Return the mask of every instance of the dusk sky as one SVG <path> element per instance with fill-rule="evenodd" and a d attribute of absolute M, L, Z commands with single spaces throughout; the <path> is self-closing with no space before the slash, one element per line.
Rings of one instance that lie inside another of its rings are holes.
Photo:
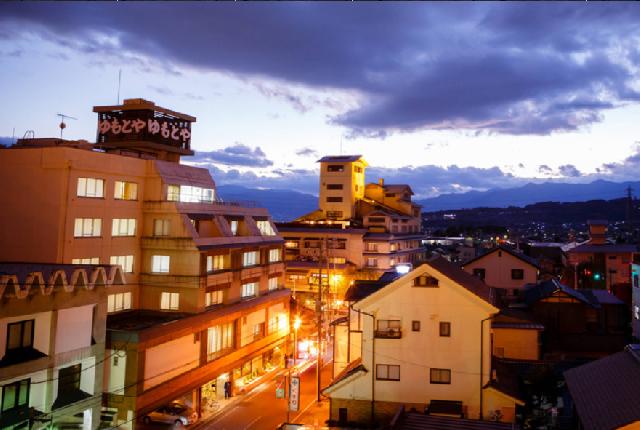
<path fill-rule="evenodd" d="M 306 3 L 89 3 L 0 3 L 0 84 L 5 102 L 0 105 L 0 135 L 4 143 L 33 129 L 37 138 L 59 135 L 57 112 L 79 118 L 68 122 L 65 138 L 95 140 L 97 117 L 91 106 L 117 103 L 118 71 L 122 71 L 121 99 L 140 97 L 197 117 L 191 146 L 199 153 L 188 162 L 209 168 L 218 184 L 290 189 L 317 194 L 317 158 L 333 153 L 363 154 L 371 166 L 369 180 L 410 183 L 419 198 L 455 191 L 515 186 L 532 181 L 590 182 L 596 179 L 637 180 L 640 163 L 640 11 L 639 3 Z"/>

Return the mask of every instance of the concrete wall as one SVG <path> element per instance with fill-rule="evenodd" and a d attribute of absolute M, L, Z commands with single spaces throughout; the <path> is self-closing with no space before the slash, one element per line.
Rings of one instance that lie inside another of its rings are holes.
<path fill-rule="evenodd" d="M 198 366 L 200 357 L 200 341 L 195 341 L 195 335 L 192 334 L 149 348 L 145 351 L 144 374 L 144 389 L 146 390 Z"/>
<path fill-rule="evenodd" d="M 488 285 L 493 287 L 504 288 L 510 290 L 519 290 L 529 283 L 535 283 L 537 280 L 537 269 L 505 251 L 498 250 L 490 253 L 464 266 L 464 270 L 469 274 L 473 274 L 473 269 L 477 268 L 481 268 L 485 269 L 485 277 L 484 282 Z M 522 269 L 524 272 L 524 277 L 520 280 L 512 279 L 512 269 Z"/>

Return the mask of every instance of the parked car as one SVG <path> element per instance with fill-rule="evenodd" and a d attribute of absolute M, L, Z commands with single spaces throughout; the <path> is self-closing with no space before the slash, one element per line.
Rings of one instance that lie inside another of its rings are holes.
<path fill-rule="evenodd" d="M 180 403 L 173 403 L 163 406 L 143 417 L 143 421 L 146 425 L 152 422 L 161 422 L 169 424 L 173 424 L 177 427 L 187 426 L 196 422 L 198 418 L 198 414 L 192 409 Z"/>

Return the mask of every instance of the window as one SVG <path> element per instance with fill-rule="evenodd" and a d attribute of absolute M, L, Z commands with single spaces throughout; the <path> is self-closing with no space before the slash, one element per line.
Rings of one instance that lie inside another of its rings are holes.
<path fill-rule="evenodd" d="M 524 270 L 522 269 L 511 269 L 511 279 L 516 280 L 520 280 L 524 279 Z"/>
<path fill-rule="evenodd" d="M 78 178 L 77 187 L 77 197 L 104 198 L 104 179 L 88 178 Z"/>
<path fill-rule="evenodd" d="M 329 257 L 328 261 L 330 265 L 331 264 L 345 264 L 346 262 L 346 258 L 344 257 Z"/>
<path fill-rule="evenodd" d="M 377 329 L 373 335 L 377 338 L 391 338 L 389 339 L 401 338 L 401 320 L 377 320 Z"/>
<path fill-rule="evenodd" d="M 167 200 L 170 201 L 179 201 L 180 197 L 180 187 L 177 185 L 168 185 L 167 188 Z"/>
<path fill-rule="evenodd" d="M 218 290 L 216 291 L 211 291 L 206 293 L 205 296 L 205 305 L 206 307 L 214 305 L 223 303 L 223 290 Z"/>
<path fill-rule="evenodd" d="M 343 184 L 327 184 L 326 187 L 329 190 L 342 190 L 343 188 Z"/>
<path fill-rule="evenodd" d="M 166 219 L 155 219 L 154 222 L 154 236 L 169 236 L 170 232 L 170 220 Z"/>
<path fill-rule="evenodd" d="M 107 312 L 117 312 L 131 309 L 131 292 L 125 292 L 123 293 L 112 294 L 108 295 L 108 305 Z"/>
<path fill-rule="evenodd" d="M 99 237 L 101 234 L 101 218 L 75 218 L 74 235 L 76 237 Z"/>
<path fill-rule="evenodd" d="M 417 332 L 421 331 L 420 330 L 420 321 L 418 321 L 414 320 L 413 322 L 412 320 L 412 331 Z"/>
<path fill-rule="evenodd" d="M 253 282 L 251 283 L 243 284 L 242 287 L 242 298 L 252 297 L 256 295 L 257 283 Z"/>
<path fill-rule="evenodd" d="M 430 368 L 430 384 L 451 384 L 451 369 L 446 369 Z"/>
<path fill-rule="evenodd" d="M 474 268 L 473 271 L 473 275 L 483 280 L 485 279 L 485 269 L 483 268 Z"/>
<path fill-rule="evenodd" d="M 112 219 L 112 236 L 135 236 L 136 226 L 136 219 Z"/>
<path fill-rule="evenodd" d="M 415 278 L 414 279 L 414 287 L 429 287 L 434 288 L 439 286 L 439 280 L 436 278 L 432 276 L 426 275 L 422 275 L 424 276 L 419 276 Z"/>
<path fill-rule="evenodd" d="M 398 365 L 376 364 L 376 380 L 399 381 L 400 379 L 400 366 Z"/>
<path fill-rule="evenodd" d="M 343 211 L 327 211 L 326 214 L 328 219 L 335 219 L 342 218 L 343 216 Z"/>
<path fill-rule="evenodd" d="M 281 259 L 281 249 L 277 248 L 278 249 L 270 249 L 269 252 L 269 262 L 279 262 Z"/>
<path fill-rule="evenodd" d="M 451 323 L 449 322 L 440 322 L 439 325 L 439 332 L 441 337 L 450 337 L 451 335 Z"/>
<path fill-rule="evenodd" d="M 238 220 L 230 220 L 229 223 L 230 228 L 233 236 L 235 236 L 238 234 L 238 230 L 239 222 Z"/>
<path fill-rule="evenodd" d="M 137 200 L 137 183 L 122 181 L 116 181 L 114 189 L 114 198 L 122 200 Z"/>
<path fill-rule="evenodd" d="M 6 351 L 19 350 L 33 347 L 34 325 L 35 320 L 26 320 L 14 323 L 9 323 L 7 326 L 7 336 Z"/>
<path fill-rule="evenodd" d="M 385 223 L 386 219 L 385 217 L 369 217 L 369 223 Z"/>
<path fill-rule="evenodd" d="M 92 257 L 88 258 L 76 258 L 72 259 L 72 264 L 99 264 L 99 257 Z"/>
<path fill-rule="evenodd" d="M 68 396 L 69 392 L 77 391 L 80 390 L 81 374 L 81 364 L 76 364 L 59 370 L 58 381 L 58 397 L 64 396 Z"/>
<path fill-rule="evenodd" d="M 125 273 L 133 273 L 133 255 L 129 255 L 125 256 L 110 256 L 110 264 L 116 265 L 120 265 Z"/>
<path fill-rule="evenodd" d="M 152 258 L 152 272 L 157 273 L 168 273 L 170 265 L 170 256 L 153 255 Z"/>
<path fill-rule="evenodd" d="M 223 270 L 225 269 L 225 256 L 223 255 L 215 255 L 213 256 L 207 256 L 207 272 Z"/>
<path fill-rule="evenodd" d="M 328 202 L 342 202 L 343 200 L 343 198 L 341 197 L 330 197 L 332 196 L 326 198 L 327 203 Z"/>
<path fill-rule="evenodd" d="M 30 384 L 30 379 L 25 379 L 20 381 L 16 381 L 6 385 L 2 386 L 2 401 L 1 412 L 3 413 L 21 408 L 27 408 L 29 404 Z"/>
<path fill-rule="evenodd" d="M 330 172 L 343 172 L 344 170 L 344 165 L 328 165 L 327 167 L 327 171 Z"/>
<path fill-rule="evenodd" d="M 267 220 L 257 220 L 256 224 L 262 236 L 272 236 L 276 235 L 271 223 Z"/>
<path fill-rule="evenodd" d="M 367 258 L 367 267 L 377 267 L 377 259 L 375 258 Z"/>
<path fill-rule="evenodd" d="M 278 286 L 278 277 L 273 277 L 268 279 L 268 290 L 270 291 L 277 290 Z"/>
<path fill-rule="evenodd" d="M 259 263 L 259 255 L 258 251 L 251 251 L 249 252 L 244 252 L 243 255 L 243 267 L 246 267 L 255 265 Z"/>
<path fill-rule="evenodd" d="M 207 351 L 209 360 L 214 357 L 217 352 L 233 348 L 234 344 L 234 326 L 233 322 L 215 326 L 208 328 L 207 339 Z"/>
<path fill-rule="evenodd" d="M 179 293 L 161 292 L 161 301 L 160 308 L 164 310 L 179 310 Z"/>
<path fill-rule="evenodd" d="M 363 169 L 361 167 L 357 166 L 354 167 L 354 172 L 357 173 L 362 173 L 363 171 Z"/>
<path fill-rule="evenodd" d="M 265 324 L 263 321 L 262 323 L 254 324 L 253 329 L 253 336 L 254 340 L 257 339 L 262 338 L 264 335 Z"/>
<path fill-rule="evenodd" d="M 207 202 L 209 203 L 214 201 L 214 190 L 212 189 L 186 185 L 179 185 L 179 196 L 178 200 L 181 202 Z"/>
<path fill-rule="evenodd" d="M 368 244 L 367 242 L 367 251 L 373 252 L 377 252 L 378 250 L 378 245 L 377 243 L 373 243 L 369 242 Z"/>

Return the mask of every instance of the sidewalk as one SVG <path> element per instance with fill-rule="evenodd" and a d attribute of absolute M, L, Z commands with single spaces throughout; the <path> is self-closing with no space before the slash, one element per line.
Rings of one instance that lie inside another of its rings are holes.
<path fill-rule="evenodd" d="M 294 421 L 295 424 L 304 424 L 308 426 L 312 426 L 313 429 L 319 429 L 327 427 L 326 421 L 329 417 L 330 404 L 329 399 L 323 398 L 320 403 L 315 402 L 299 415 Z"/>

